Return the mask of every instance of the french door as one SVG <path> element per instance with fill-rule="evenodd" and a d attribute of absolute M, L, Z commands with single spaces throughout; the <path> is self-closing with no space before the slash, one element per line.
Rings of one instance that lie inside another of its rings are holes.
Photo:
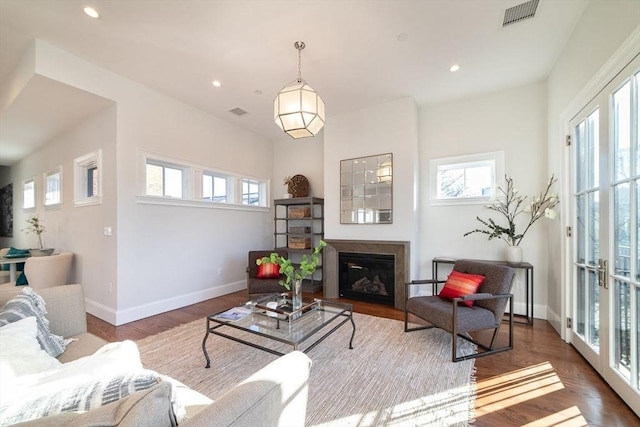
<path fill-rule="evenodd" d="M 572 137 L 572 160 L 571 164 L 572 190 L 572 281 L 571 285 L 572 325 L 569 335 L 570 341 L 631 408 L 640 416 L 640 244 L 640 148 L 639 144 L 640 58 L 636 57 L 571 121 Z"/>

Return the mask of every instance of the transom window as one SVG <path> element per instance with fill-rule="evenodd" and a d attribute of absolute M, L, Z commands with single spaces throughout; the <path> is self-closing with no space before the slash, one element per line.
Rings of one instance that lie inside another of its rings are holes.
<path fill-rule="evenodd" d="M 242 204 L 251 205 L 260 205 L 260 182 L 256 180 L 248 179 L 242 179 Z"/>
<path fill-rule="evenodd" d="M 149 162 L 146 166 L 146 195 L 183 198 L 183 170 L 175 167 L 159 163 L 153 163 Z"/>
<path fill-rule="evenodd" d="M 228 203 L 228 178 L 226 177 L 205 173 L 204 172 L 202 182 L 202 198 L 205 200 L 220 203 Z"/>
<path fill-rule="evenodd" d="M 230 172 L 217 170 L 167 156 L 157 154 L 147 153 L 139 150 L 140 171 L 144 173 L 139 176 L 139 191 L 141 196 L 152 196 L 152 198 L 139 198 L 140 203 L 166 204 L 190 206 L 203 206 L 203 203 L 222 206 L 267 207 L 269 203 L 269 181 L 254 177 L 240 176 Z"/>

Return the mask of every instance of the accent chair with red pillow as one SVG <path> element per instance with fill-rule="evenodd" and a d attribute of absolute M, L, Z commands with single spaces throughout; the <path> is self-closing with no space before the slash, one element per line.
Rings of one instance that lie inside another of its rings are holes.
<path fill-rule="evenodd" d="M 454 362 L 509 350 L 513 348 L 513 295 L 511 291 L 516 270 L 508 266 L 495 263 L 469 260 L 457 260 L 453 267 L 453 272 L 440 295 L 422 295 L 418 293 L 414 296 L 410 296 L 405 300 L 404 321 L 405 332 L 434 328 L 439 328 L 452 334 L 451 355 Z M 508 345 L 498 346 L 497 337 L 508 304 Z M 458 355 L 458 337 L 476 344 L 478 350 L 472 353 L 464 352 Z M 429 283 L 442 283 L 433 279 L 428 280 L 414 280 L 407 283 L 406 294 L 411 295 L 412 286 L 423 286 Z M 459 304 L 455 304 L 452 298 L 454 294 L 460 299 Z M 492 333 L 470 334 L 477 331 L 492 331 Z M 410 315 L 422 319 L 426 324 L 410 317 Z M 475 305 L 466 304 L 469 300 L 474 300 Z"/>
<path fill-rule="evenodd" d="M 250 298 L 261 295 L 267 294 L 287 292 L 286 288 L 279 284 L 280 280 L 286 278 L 279 274 L 279 266 L 272 263 L 264 263 L 258 266 L 255 260 L 270 256 L 271 252 L 287 258 L 288 254 L 286 250 L 258 250 L 258 251 L 248 251 L 248 265 L 246 271 L 247 288 Z"/>

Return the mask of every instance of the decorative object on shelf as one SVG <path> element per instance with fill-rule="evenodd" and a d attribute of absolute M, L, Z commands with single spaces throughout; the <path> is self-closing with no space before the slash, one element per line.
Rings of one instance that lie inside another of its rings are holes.
<path fill-rule="evenodd" d="M 291 177 L 286 177 L 285 182 L 287 185 L 287 190 L 290 195 L 294 198 L 303 197 L 308 197 L 310 188 L 309 182 L 307 178 L 303 175 L 298 174 Z"/>
<path fill-rule="evenodd" d="M 286 275 L 286 280 L 280 280 L 279 284 L 292 292 L 293 309 L 299 309 L 302 305 L 302 292 L 301 290 L 302 282 L 305 278 L 310 276 L 315 272 L 319 262 L 320 262 L 319 255 L 323 248 L 327 246 L 325 241 L 321 239 L 316 247 L 315 247 L 311 256 L 303 255 L 300 263 L 296 268 L 290 259 L 286 258 L 275 253 L 271 253 L 270 256 L 255 260 L 257 265 L 270 262 L 276 264 L 280 267 L 279 273 Z"/>
<path fill-rule="evenodd" d="M 319 95 L 301 78 L 301 52 L 305 47 L 305 43 L 301 41 L 296 41 L 293 46 L 298 50 L 298 78 L 288 84 L 279 92 L 274 100 L 274 121 L 282 130 L 290 136 L 295 139 L 314 136 L 322 129 L 325 123 L 325 106 L 323 101 Z"/>
<path fill-rule="evenodd" d="M 283 182 L 284 187 L 285 185 L 285 193 L 283 194 L 283 198 L 286 199 L 288 199 L 292 197 L 292 196 L 289 192 L 289 182 L 291 178 L 291 176 L 285 176 Z"/>
<path fill-rule="evenodd" d="M 288 213 L 290 218 L 295 219 L 300 219 L 309 218 L 311 215 L 311 207 L 309 206 L 291 206 Z"/>
<path fill-rule="evenodd" d="M 289 236 L 288 241 L 288 248 L 293 249 L 310 249 L 311 247 L 311 238 L 309 237 L 301 237 Z"/>
<path fill-rule="evenodd" d="M 518 195 L 518 190 L 514 188 L 513 179 L 505 176 L 506 184 L 506 189 L 499 187 L 499 191 L 504 196 L 493 203 L 484 207 L 500 213 L 507 221 L 506 227 L 499 225 L 491 218 L 486 220 L 476 217 L 477 221 L 483 224 L 485 228 L 473 230 L 464 234 L 466 236 L 475 233 L 487 234 L 489 240 L 496 238 L 502 239 L 509 245 L 506 250 L 505 255 L 506 260 L 512 262 L 522 262 L 522 251 L 519 245 L 526 234 L 533 224 L 543 217 L 554 219 L 558 216 L 554 209 L 559 203 L 559 196 L 551 191 L 552 186 L 558 181 L 553 174 L 547 184 L 546 189 L 537 196 L 533 198 L 530 204 L 525 203 L 527 196 Z M 529 222 L 520 233 L 516 231 L 516 218 L 523 213 L 530 213 Z"/>
<path fill-rule="evenodd" d="M 33 233 L 37 235 L 38 241 L 38 249 L 29 249 L 30 254 L 33 256 L 48 256 L 52 254 L 55 248 L 44 248 L 42 238 L 42 234 L 46 231 L 45 227 L 39 219 L 38 215 L 34 215 L 27 219 L 29 226 L 23 230 L 27 233 Z"/>
<path fill-rule="evenodd" d="M 392 224 L 393 157 L 392 152 L 378 155 L 342 160 L 340 164 L 340 224 Z"/>

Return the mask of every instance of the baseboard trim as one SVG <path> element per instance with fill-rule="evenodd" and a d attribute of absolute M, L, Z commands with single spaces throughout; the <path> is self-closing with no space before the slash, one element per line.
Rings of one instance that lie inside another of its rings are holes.
<path fill-rule="evenodd" d="M 561 316 L 551 309 L 547 307 L 547 319 L 550 324 L 553 328 L 560 336 L 563 340 L 567 341 L 564 333 L 565 331 L 562 320 Z"/>
<path fill-rule="evenodd" d="M 246 280 L 239 281 L 212 288 L 181 295 L 175 297 L 140 305 L 122 310 L 114 310 L 101 304 L 91 300 L 86 299 L 87 312 L 113 325 L 118 326 L 148 317 L 204 301 L 210 299 L 246 289 Z"/>

